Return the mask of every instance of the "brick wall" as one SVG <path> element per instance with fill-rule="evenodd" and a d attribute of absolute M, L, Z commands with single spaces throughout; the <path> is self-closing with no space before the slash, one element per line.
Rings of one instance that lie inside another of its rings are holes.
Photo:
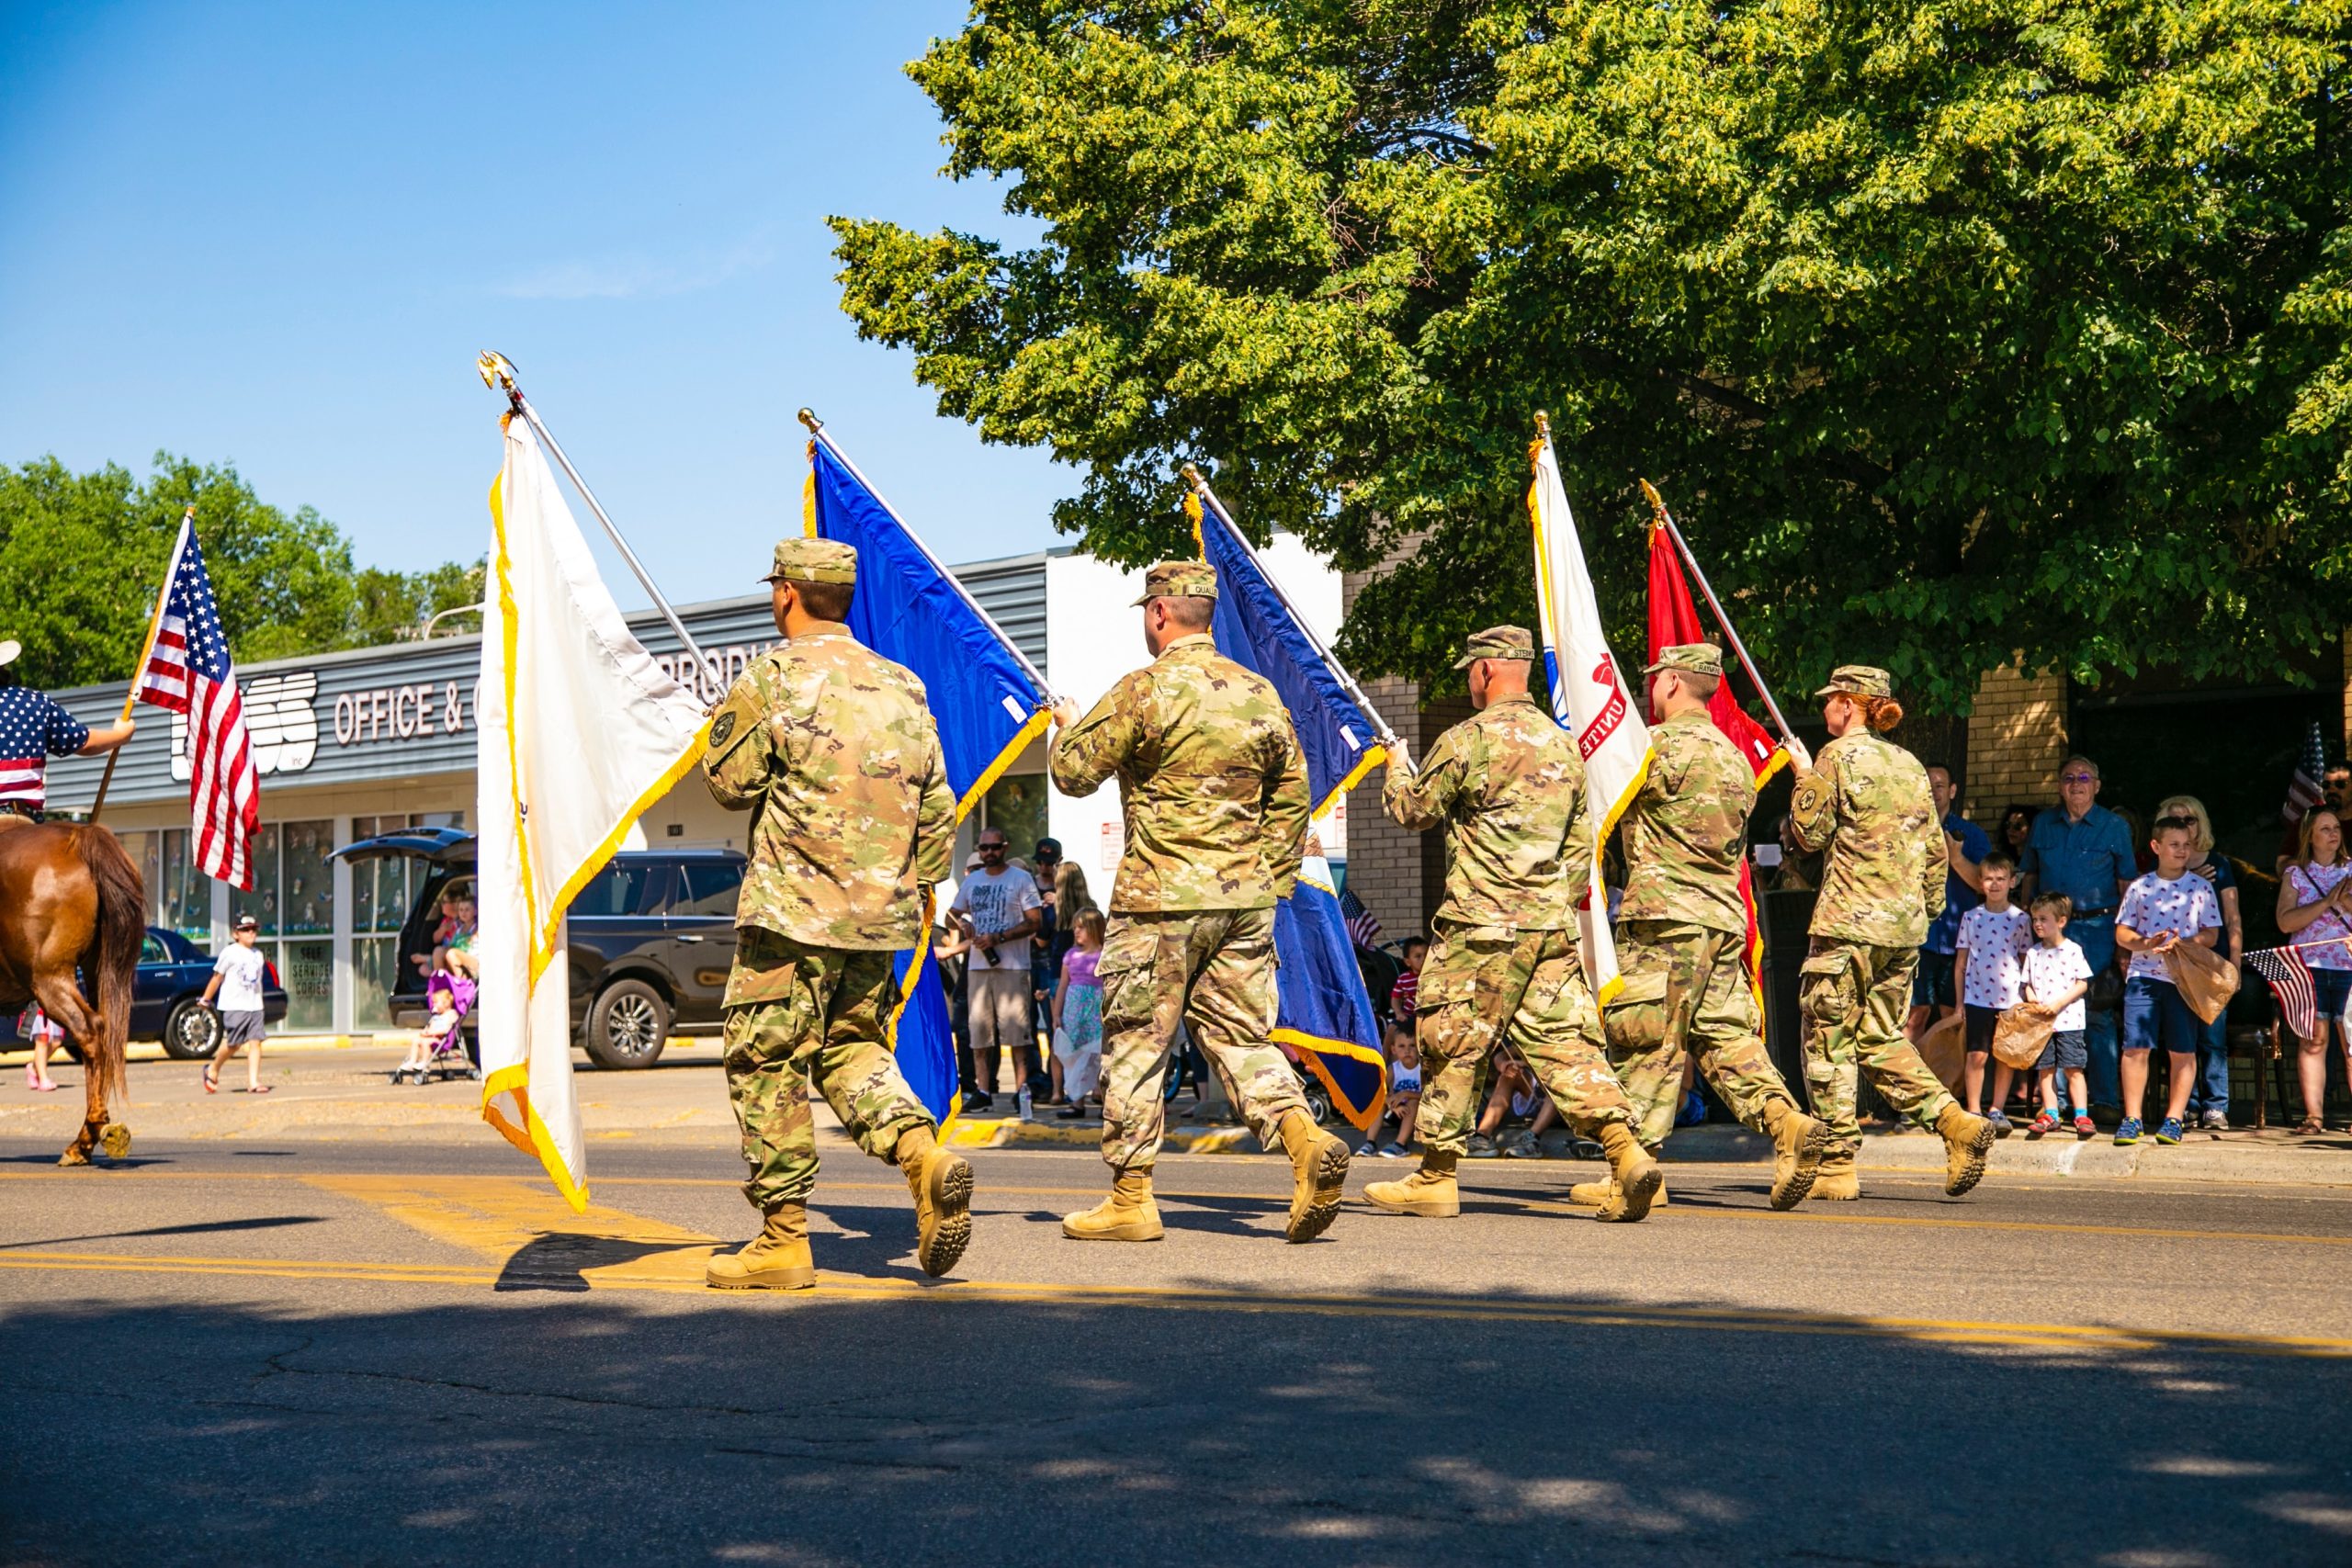
<path fill-rule="evenodd" d="M 2028 674 L 2014 663 L 1982 677 L 1967 729 L 1967 811 L 1972 819 L 1990 826 L 2009 802 L 2054 799 L 2055 776 L 2067 753 L 2067 682 L 2063 673 Z"/>

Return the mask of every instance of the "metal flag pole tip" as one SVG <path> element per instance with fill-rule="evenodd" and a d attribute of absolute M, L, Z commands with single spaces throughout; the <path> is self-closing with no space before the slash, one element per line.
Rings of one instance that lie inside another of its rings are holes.
<path fill-rule="evenodd" d="M 1534 422 L 1539 438 L 1548 440 L 1550 436 L 1550 422 L 1548 412 L 1540 409 L 1534 412 Z"/>
<path fill-rule="evenodd" d="M 810 408 L 804 406 L 797 411 L 797 419 L 814 434 L 822 432 L 824 423 L 816 415 Z"/>
<path fill-rule="evenodd" d="M 486 388 L 505 392 L 513 412 L 522 415 L 604 528 L 622 558 L 675 635 L 699 671 L 712 668 L 708 659 L 572 464 L 555 437 L 520 389 L 512 362 L 494 351 L 485 351 L 477 357 L 477 369 Z"/>

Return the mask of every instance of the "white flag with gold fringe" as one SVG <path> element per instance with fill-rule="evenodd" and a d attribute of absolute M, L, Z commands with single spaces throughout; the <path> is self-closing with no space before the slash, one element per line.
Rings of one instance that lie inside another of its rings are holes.
<path fill-rule="evenodd" d="M 1642 698 L 1630 689 L 1607 641 L 1592 583 L 1546 431 L 1530 447 L 1533 475 L 1528 503 L 1533 532 L 1541 630 L 1555 719 L 1575 736 L 1584 761 L 1594 842 L 1589 900 L 1581 920 L 1585 973 L 1598 1000 L 1605 1002 L 1622 987 L 1601 876 L 1600 850 L 1642 784 L 1652 754 Z"/>
<path fill-rule="evenodd" d="M 506 417 L 504 466 L 490 494 L 493 528 L 478 701 L 480 1037 L 485 1119 L 519 1147 L 536 1155 L 575 1211 L 587 1205 L 582 1129 L 571 1067 L 571 1032 L 563 920 L 570 902 L 621 846 L 638 818 L 697 761 L 705 723 L 701 704 L 663 670 L 630 630 L 605 586 L 529 423 Z"/>

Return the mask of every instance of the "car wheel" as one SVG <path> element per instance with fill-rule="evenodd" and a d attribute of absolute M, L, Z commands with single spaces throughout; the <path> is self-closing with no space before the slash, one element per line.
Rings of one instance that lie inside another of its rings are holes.
<path fill-rule="evenodd" d="M 597 997 L 588 1015 L 584 1045 L 588 1055 L 601 1068 L 622 1070 L 651 1066 L 665 1046 L 673 1017 L 668 1003 L 653 987 L 640 980 L 625 979 L 613 984 Z"/>
<path fill-rule="evenodd" d="M 1309 1114 L 1317 1125 L 1329 1125 L 1332 1119 L 1333 1109 L 1329 1092 L 1318 1080 L 1299 1074 L 1299 1085 Z"/>
<path fill-rule="evenodd" d="M 226 1031 L 220 1014 L 200 1001 L 189 998 L 175 1005 L 167 1015 L 161 1042 L 167 1055 L 178 1060 L 206 1060 L 217 1054 Z"/>

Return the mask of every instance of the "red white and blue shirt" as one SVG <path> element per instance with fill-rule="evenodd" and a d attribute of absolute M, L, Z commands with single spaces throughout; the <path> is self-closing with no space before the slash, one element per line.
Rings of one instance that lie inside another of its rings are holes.
<path fill-rule="evenodd" d="M 46 805 L 46 769 L 48 756 L 75 754 L 89 739 L 89 730 L 47 695 L 25 687 L 0 688 L 0 804 L 17 804 L 39 809 Z"/>

